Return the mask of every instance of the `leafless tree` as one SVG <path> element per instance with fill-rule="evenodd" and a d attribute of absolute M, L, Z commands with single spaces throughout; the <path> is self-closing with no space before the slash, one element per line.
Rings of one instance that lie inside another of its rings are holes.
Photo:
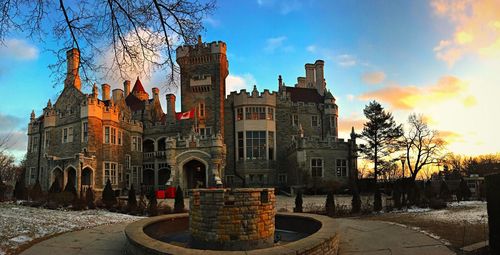
<path fill-rule="evenodd" d="M 50 65 L 54 78 L 56 82 L 62 81 L 65 75 L 64 63 L 66 51 L 72 48 L 80 49 L 80 66 L 84 83 L 90 84 L 96 81 L 98 75 L 118 74 L 124 80 L 130 72 L 147 76 L 152 70 L 166 70 L 168 84 L 172 85 L 178 68 L 175 63 L 175 47 L 185 43 L 195 43 L 198 34 L 203 30 L 203 18 L 215 9 L 215 0 L 202 1 L 194 0 L 107 0 L 103 1 L 85 0 L 74 1 L 64 0 L 1 0 L 0 5 L 0 42 L 4 41 L 11 33 L 24 33 L 29 37 L 43 42 L 51 34 L 55 39 L 57 49 L 47 49 L 57 55 L 57 61 Z"/>
<path fill-rule="evenodd" d="M 422 169 L 426 166 L 440 163 L 442 160 L 442 154 L 445 147 L 445 143 L 443 139 L 439 137 L 439 133 L 435 130 L 431 130 L 420 115 L 411 114 L 408 119 L 408 129 L 405 133 L 403 142 L 406 155 L 406 160 L 411 177 L 414 180 Z"/>
<path fill-rule="evenodd" d="M 17 169 L 15 165 L 15 158 L 11 155 L 8 152 L 8 148 L 9 149 L 11 145 L 10 141 L 11 135 L 6 135 L 0 138 L 0 179 L 3 181 L 10 181 L 8 182 L 15 180 L 17 176 Z"/>

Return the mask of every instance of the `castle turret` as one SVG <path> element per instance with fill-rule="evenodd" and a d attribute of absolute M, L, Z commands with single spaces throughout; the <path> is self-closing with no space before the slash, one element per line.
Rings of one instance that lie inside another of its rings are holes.
<path fill-rule="evenodd" d="M 66 78 L 64 83 L 65 87 L 70 87 L 72 86 L 79 90 L 81 89 L 81 81 L 79 75 L 80 53 L 77 49 L 74 48 L 66 52 L 67 60 L 67 69 Z"/>
<path fill-rule="evenodd" d="M 119 89 L 116 89 L 112 90 L 112 98 L 114 103 L 116 104 L 120 101 L 124 99 L 124 94 L 123 90 Z"/>
<path fill-rule="evenodd" d="M 279 84 L 278 88 L 280 92 L 281 90 L 282 92 L 283 86 L 282 76 L 280 74 L 278 77 L 278 86 Z"/>
<path fill-rule="evenodd" d="M 316 60 L 315 65 L 314 63 L 315 68 L 316 86 L 315 86 L 317 90 L 320 95 L 324 95 L 326 87 L 326 85 L 324 77 L 324 61 L 322 60 Z"/>
<path fill-rule="evenodd" d="M 110 85 L 108 84 L 103 84 L 101 85 L 102 87 L 102 101 L 105 101 L 110 100 Z"/>
<path fill-rule="evenodd" d="M 92 97 L 94 98 L 98 98 L 98 96 L 99 94 L 97 85 L 94 83 L 92 90 Z"/>
<path fill-rule="evenodd" d="M 156 101 L 159 100 L 159 89 L 157 87 L 153 87 L 152 90 L 153 95 L 153 99 Z"/>
<path fill-rule="evenodd" d="M 127 97 L 130 93 L 130 84 L 131 84 L 130 80 L 126 80 L 125 82 L 124 80 L 124 96 Z"/>
<path fill-rule="evenodd" d="M 305 84 L 307 88 L 313 88 L 316 86 L 315 83 L 315 65 L 313 64 L 308 64 L 310 63 L 306 64 L 305 65 L 306 76 L 305 79 Z"/>
<path fill-rule="evenodd" d="M 131 93 L 140 100 L 143 101 L 145 101 L 149 99 L 149 95 L 145 90 L 138 76 L 137 79 L 135 83 Z"/>
<path fill-rule="evenodd" d="M 32 123 L 35 119 L 35 113 L 33 109 L 30 115 L 30 120 Z"/>
<path fill-rule="evenodd" d="M 175 120 L 175 104 L 176 98 L 174 94 L 168 94 L 166 95 L 167 107 L 167 119 L 171 120 Z"/>

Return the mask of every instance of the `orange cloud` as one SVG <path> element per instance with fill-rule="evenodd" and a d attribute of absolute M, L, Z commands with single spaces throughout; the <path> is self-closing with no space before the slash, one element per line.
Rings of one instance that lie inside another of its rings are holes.
<path fill-rule="evenodd" d="M 354 127 L 356 133 L 360 133 L 363 128 L 363 126 L 366 121 L 365 119 L 362 119 L 354 117 L 348 117 L 346 118 L 340 118 L 338 121 L 338 125 L 339 123 L 338 129 L 339 133 L 349 134 L 351 131 L 352 127 Z"/>
<path fill-rule="evenodd" d="M 409 110 L 413 109 L 419 105 L 432 103 L 433 104 L 455 98 L 460 97 L 463 91 L 467 88 L 467 84 L 456 77 L 450 76 L 444 76 L 437 83 L 432 85 L 423 87 L 394 85 L 377 90 L 365 93 L 360 96 L 360 99 L 365 100 L 378 100 L 390 104 L 395 109 Z"/>
<path fill-rule="evenodd" d="M 447 144 L 450 144 L 459 141 L 463 141 L 462 136 L 461 134 L 452 131 L 446 130 L 437 131 L 440 138 L 444 140 Z"/>
<path fill-rule="evenodd" d="M 382 83 L 385 79 L 386 77 L 385 73 L 381 71 L 376 71 L 378 72 L 368 72 L 363 74 L 361 78 L 362 78 L 363 82 L 364 82 L 367 84 L 373 85 L 374 84 L 378 84 Z"/>
<path fill-rule="evenodd" d="M 463 105 L 466 107 L 471 107 L 477 105 L 477 99 L 473 96 L 467 96 L 463 101 Z"/>
<path fill-rule="evenodd" d="M 447 62 L 450 67 L 465 54 L 477 54 L 484 57 L 496 57 L 500 55 L 500 1 L 496 0 L 483 0 L 479 1 L 463 0 L 431 0 L 431 6 L 437 15 L 448 19 L 455 27 L 454 31 L 450 38 L 440 41 L 438 46 L 434 48 L 437 58 Z"/>

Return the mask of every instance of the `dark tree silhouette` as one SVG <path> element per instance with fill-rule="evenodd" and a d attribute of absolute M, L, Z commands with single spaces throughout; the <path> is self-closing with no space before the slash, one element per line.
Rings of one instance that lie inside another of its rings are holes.
<path fill-rule="evenodd" d="M 303 212 L 303 204 L 302 191 L 300 190 L 299 189 L 296 195 L 295 202 L 294 212 Z"/>
<path fill-rule="evenodd" d="M 102 200 L 105 205 L 108 209 L 112 207 L 115 203 L 116 205 L 116 198 L 115 193 L 112 187 L 110 180 L 108 179 L 106 182 L 105 187 L 102 194 Z"/>
<path fill-rule="evenodd" d="M 132 212 L 133 211 L 137 209 L 137 206 L 136 193 L 133 185 L 131 185 L 131 187 L 128 193 L 127 207 L 128 211 Z"/>
<path fill-rule="evenodd" d="M 381 162 L 383 158 L 387 157 L 399 149 L 400 143 L 400 139 L 403 134 L 403 130 L 402 125 L 397 125 L 391 113 L 385 111 L 383 107 L 376 101 L 372 101 L 364 108 L 364 115 L 368 120 L 364 125 L 363 131 L 360 136 L 366 143 L 360 145 L 360 151 L 364 154 L 366 158 L 374 163 L 374 178 L 376 182 L 379 174 L 379 162 Z M 377 184 L 375 185 L 374 204 L 374 210 L 379 212 L 382 208 L 381 203 L 381 195 Z"/>
<path fill-rule="evenodd" d="M 95 209 L 95 204 L 94 199 L 95 201 L 95 196 L 93 191 L 91 187 L 88 187 L 85 193 L 85 198 L 88 209 Z"/>
<path fill-rule="evenodd" d="M 41 42 L 50 35 L 57 39 L 59 49 L 49 49 L 57 56 L 58 61 L 51 66 L 57 81 L 63 81 L 65 73 L 64 64 L 66 51 L 72 48 L 77 48 L 81 53 L 80 64 L 85 84 L 89 84 L 95 80 L 98 73 L 113 73 L 117 71 L 123 79 L 132 71 L 138 74 L 148 74 L 151 69 L 165 69 L 168 74 L 168 81 L 173 82 L 177 68 L 174 61 L 175 48 L 184 43 L 196 43 L 196 37 L 203 29 L 203 19 L 215 9 L 215 1 L 181 0 L 115 0 L 99 1 L 81 0 L 77 1 L 49 0 L 26 1 L 22 0 L 6 0 L 0 2 L 0 41 L 4 41 L 10 34 L 21 33 L 32 39 Z M 99 63 L 98 59 L 110 59 L 109 63 Z"/>
<path fill-rule="evenodd" d="M 62 191 L 61 188 L 60 184 L 59 183 L 58 177 L 55 177 L 55 178 L 49 189 L 49 193 L 58 193 Z"/>
<path fill-rule="evenodd" d="M 174 201 L 174 212 L 177 213 L 183 212 L 185 208 L 184 200 L 184 196 L 183 191 L 179 185 L 176 190 Z"/>
<path fill-rule="evenodd" d="M 333 217 L 335 214 L 335 204 L 334 195 L 333 191 L 329 191 L 327 194 L 327 196 L 325 204 L 326 213 L 328 216 Z"/>

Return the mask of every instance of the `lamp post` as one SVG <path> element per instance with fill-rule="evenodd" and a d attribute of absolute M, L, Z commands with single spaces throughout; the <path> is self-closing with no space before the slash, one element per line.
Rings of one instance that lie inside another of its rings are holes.
<path fill-rule="evenodd" d="M 401 180 L 402 188 L 401 196 L 402 200 L 402 205 L 404 206 L 406 205 L 405 190 L 405 180 L 404 182 L 405 174 L 405 161 L 406 159 L 403 154 L 400 159 L 402 164 L 402 182 Z"/>
<path fill-rule="evenodd" d="M 406 158 L 403 156 L 401 156 L 400 161 L 401 159 L 402 167 L 402 177 L 404 180 L 405 174 L 405 162 Z"/>

